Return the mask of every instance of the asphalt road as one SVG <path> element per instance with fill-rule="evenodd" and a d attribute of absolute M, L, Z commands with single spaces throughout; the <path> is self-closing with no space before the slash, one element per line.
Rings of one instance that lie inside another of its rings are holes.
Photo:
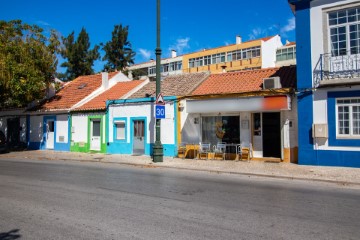
<path fill-rule="evenodd" d="M 113 164 L 87 163 L 79 163 L 67 161 L 0 160 L 0 240 L 25 239 L 192 239 L 360 239 L 360 194 L 359 190 L 329 184 L 242 176 L 167 169 L 130 167 Z"/>

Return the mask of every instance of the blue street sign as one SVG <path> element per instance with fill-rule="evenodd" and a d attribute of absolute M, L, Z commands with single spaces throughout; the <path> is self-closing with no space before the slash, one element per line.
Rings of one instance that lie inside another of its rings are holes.
<path fill-rule="evenodd" d="M 165 106 L 163 105 L 156 105 L 155 111 L 156 117 L 156 119 L 164 119 L 165 117 Z"/>

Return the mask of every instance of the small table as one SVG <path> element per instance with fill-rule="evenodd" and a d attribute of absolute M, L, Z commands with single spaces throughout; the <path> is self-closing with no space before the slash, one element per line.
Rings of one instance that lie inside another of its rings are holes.
<path fill-rule="evenodd" d="M 226 152 L 227 154 L 232 153 L 230 154 L 235 153 L 235 159 L 234 159 L 235 161 L 239 160 L 239 148 L 241 145 L 242 144 L 232 143 L 228 143 L 230 144 L 226 144 L 226 148 L 227 148 Z M 235 147 L 235 152 L 234 150 Z"/>
<path fill-rule="evenodd" d="M 192 158 L 195 159 L 197 158 L 197 154 L 199 149 L 199 145 L 197 144 L 186 144 L 185 158 L 188 154 L 189 153 L 193 152 L 192 153 Z"/>

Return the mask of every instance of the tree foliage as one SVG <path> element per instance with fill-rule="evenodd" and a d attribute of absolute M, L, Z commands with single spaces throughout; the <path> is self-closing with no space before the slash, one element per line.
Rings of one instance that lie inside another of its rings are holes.
<path fill-rule="evenodd" d="M 128 39 L 129 26 L 124 27 L 120 24 L 121 25 L 115 25 L 112 34 L 112 39 L 105 44 L 102 44 L 105 54 L 102 60 L 107 62 L 104 67 L 104 70 L 110 71 L 119 70 L 123 70 L 129 65 L 134 63 L 134 58 L 136 53 L 132 49 L 131 43 Z"/>
<path fill-rule="evenodd" d="M 79 76 L 85 75 L 89 75 L 94 73 L 93 67 L 94 61 L 100 58 L 99 50 L 99 46 L 95 45 L 93 49 L 90 49 L 90 41 L 89 36 L 84 27 L 82 29 L 75 41 L 74 31 L 66 37 L 62 37 L 63 44 L 63 48 L 61 52 L 62 57 L 68 60 L 64 62 L 60 65 L 66 68 L 66 72 L 65 72 L 67 80 L 72 80 Z"/>
<path fill-rule="evenodd" d="M 29 25 L 24 23 L 20 20 L 4 21 L 0 20 L 0 108 L 17 107 L 22 107 L 37 99 L 42 99 L 45 95 L 45 90 L 53 80 L 53 76 L 56 71 L 57 63 L 57 59 L 56 54 L 59 49 L 60 44 L 56 32 L 52 30 L 49 37 L 44 36 L 43 29 L 35 25 Z"/>

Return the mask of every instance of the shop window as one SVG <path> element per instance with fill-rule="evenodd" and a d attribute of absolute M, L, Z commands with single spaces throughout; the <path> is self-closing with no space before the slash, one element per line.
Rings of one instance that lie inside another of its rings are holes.
<path fill-rule="evenodd" d="M 256 136 L 261 136 L 261 114 L 259 113 L 254 113 L 253 116 L 253 135 Z"/>
<path fill-rule="evenodd" d="M 210 143 L 214 145 L 219 142 L 232 143 L 240 143 L 240 121 L 239 116 L 208 116 L 206 117 L 202 117 L 202 142 L 206 142 Z"/>

